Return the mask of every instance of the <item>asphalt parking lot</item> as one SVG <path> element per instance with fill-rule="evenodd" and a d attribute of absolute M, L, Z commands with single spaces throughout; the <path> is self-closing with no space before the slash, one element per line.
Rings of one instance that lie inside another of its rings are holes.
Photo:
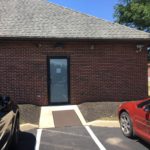
<path fill-rule="evenodd" d="M 110 128 L 102 127 L 104 128 L 96 127 L 91 127 L 91 128 L 101 142 L 105 147 L 108 150 L 150 150 L 150 145 L 147 143 L 143 141 L 138 138 L 130 139 L 125 137 L 122 133 L 120 129 L 121 128 Z"/>
<path fill-rule="evenodd" d="M 20 132 L 20 138 L 17 150 L 37 150 L 35 149 L 44 150 L 100 150 L 98 149 L 105 150 L 103 149 L 110 150 L 150 150 L 150 145 L 143 141 L 137 138 L 133 139 L 129 139 L 123 136 L 119 128 L 115 128 L 97 127 L 90 127 L 90 128 L 98 139 L 101 144 L 101 148 L 95 143 L 95 139 L 88 133 L 84 126 L 80 126 L 76 127 L 65 127 L 61 128 L 45 129 L 40 130 L 41 131 L 41 135 L 40 139 L 37 139 L 37 133 L 40 131 L 36 129 L 34 129 L 24 132 Z"/>

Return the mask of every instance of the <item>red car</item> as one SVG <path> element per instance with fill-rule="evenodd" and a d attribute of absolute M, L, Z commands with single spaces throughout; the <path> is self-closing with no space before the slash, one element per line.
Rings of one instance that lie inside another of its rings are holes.
<path fill-rule="evenodd" d="M 136 135 L 149 142 L 150 142 L 150 98 L 148 99 L 140 100 L 136 101 L 132 101 L 123 103 L 119 108 L 118 113 L 120 124 L 121 129 L 124 135 L 128 137 L 134 137 L 132 136 Z"/>

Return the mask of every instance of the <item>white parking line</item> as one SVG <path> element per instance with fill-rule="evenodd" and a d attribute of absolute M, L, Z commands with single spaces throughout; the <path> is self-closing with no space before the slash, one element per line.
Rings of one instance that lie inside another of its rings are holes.
<path fill-rule="evenodd" d="M 101 150 L 106 150 L 106 149 L 99 140 L 89 126 L 86 126 L 87 124 L 79 108 L 77 107 L 79 106 L 74 106 L 74 109 L 78 116 L 82 124 L 88 132 L 96 144 L 99 148 Z"/>
<path fill-rule="evenodd" d="M 92 138 L 99 148 L 101 150 L 106 150 L 106 149 L 99 140 L 93 132 L 89 126 L 85 126 L 86 129 Z"/>
<path fill-rule="evenodd" d="M 73 105 L 71 106 L 61 106 L 57 107 L 59 106 L 55 107 L 43 107 L 43 111 L 44 109 L 50 112 L 54 111 L 63 110 L 75 110 L 76 113 L 80 120 L 82 124 L 85 128 L 89 134 L 100 150 L 106 150 L 106 149 L 99 140 L 89 126 L 86 126 L 87 124 L 79 108 L 77 107 L 79 106 Z M 36 139 L 36 145 L 35 150 L 39 150 L 40 146 L 41 135 L 42 133 L 42 129 L 38 129 Z"/>
<path fill-rule="evenodd" d="M 42 129 L 38 129 L 37 132 L 36 139 L 36 143 L 35 150 L 39 150 L 40 146 L 41 137 L 42 133 Z"/>

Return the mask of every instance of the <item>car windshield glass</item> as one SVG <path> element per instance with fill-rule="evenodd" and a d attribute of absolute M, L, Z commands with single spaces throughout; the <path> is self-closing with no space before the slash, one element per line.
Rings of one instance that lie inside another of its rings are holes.
<path fill-rule="evenodd" d="M 150 100 L 146 100 L 148 101 L 145 101 L 139 104 L 138 107 L 139 108 L 141 108 L 146 105 L 150 104 Z"/>

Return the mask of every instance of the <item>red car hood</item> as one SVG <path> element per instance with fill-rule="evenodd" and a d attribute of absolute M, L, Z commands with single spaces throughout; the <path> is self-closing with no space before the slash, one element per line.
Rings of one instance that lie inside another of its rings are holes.
<path fill-rule="evenodd" d="M 140 103 L 145 101 L 150 100 L 150 98 L 146 98 L 146 99 L 139 100 L 135 101 L 136 100 L 132 101 L 125 102 L 121 105 L 128 104 L 136 104 L 136 105 L 140 104 Z"/>

